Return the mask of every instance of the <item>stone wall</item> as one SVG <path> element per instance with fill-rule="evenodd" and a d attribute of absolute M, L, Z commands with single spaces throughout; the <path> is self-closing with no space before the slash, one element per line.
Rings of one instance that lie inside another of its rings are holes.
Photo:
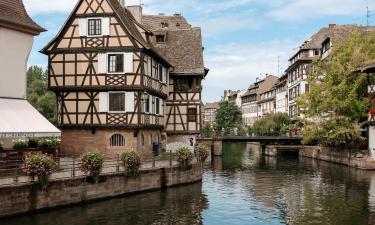
<path fill-rule="evenodd" d="M 143 160 L 147 160 L 152 158 L 152 142 L 162 143 L 161 132 L 158 130 L 141 130 L 135 135 L 134 130 L 105 129 L 96 129 L 94 133 L 91 129 L 62 129 L 61 144 L 60 148 L 62 154 L 70 156 L 75 155 L 80 155 L 85 152 L 92 151 L 99 152 L 109 157 L 113 157 L 115 158 L 125 150 L 134 149 L 138 150 Z M 121 147 L 110 147 L 110 137 L 115 134 L 121 134 L 125 139 L 125 146 Z"/>
<path fill-rule="evenodd" d="M 168 135 L 167 138 L 167 145 L 166 149 L 169 153 L 169 151 L 176 152 L 179 148 L 184 147 L 185 147 L 189 148 L 192 152 L 194 151 L 194 147 L 196 144 L 196 135 Z"/>
<path fill-rule="evenodd" d="M 221 156 L 223 155 L 222 148 L 223 140 L 220 138 L 198 138 L 197 140 L 197 144 L 203 144 L 211 147 L 212 148 L 212 152 L 213 156 Z"/>
<path fill-rule="evenodd" d="M 353 167 L 361 169 L 375 169 L 375 160 L 370 157 L 366 155 L 358 154 L 351 155 L 348 150 L 340 150 L 326 147 L 316 146 L 305 146 L 301 152 L 300 150 L 300 155 L 306 157 L 318 159 L 326 161 L 333 162 Z"/>
<path fill-rule="evenodd" d="M 1 204 L 0 211 L 0 217 L 8 216 L 43 209 L 50 208 L 96 200 L 106 198 L 159 189 L 163 187 L 169 187 L 201 181 L 203 170 L 201 164 L 194 164 L 191 170 L 185 171 L 181 171 L 178 167 L 159 169 L 152 169 L 141 171 L 139 177 L 135 178 L 127 178 L 122 174 L 118 174 L 102 176 L 99 184 L 86 183 L 85 178 L 79 178 L 55 181 L 51 182 L 48 190 L 44 191 L 40 190 L 39 186 L 35 184 L 27 184 L 5 187 L 0 187 L 0 200 Z"/>

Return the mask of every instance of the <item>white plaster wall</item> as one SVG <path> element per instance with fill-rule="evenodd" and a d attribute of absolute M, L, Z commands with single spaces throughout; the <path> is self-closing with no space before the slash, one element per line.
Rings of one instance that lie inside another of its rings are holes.
<path fill-rule="evenodd" d="M 276 112 L 279 113 L 288 113 L 288 108 L 286 94 L 288 93 L 285 91 L 283 92 L 277 93 L 276 96 Z"/>
<path fill-rule="evenodd" d="M 27 63 L 32 46 L 33 42 L 33 36 L 28 34 L 23 33 L 5 28 L 0 27 L 0 97 L 22 98 L 25 99 L 26 97 L 26 73 Z"/>
<path fill-rule="evenodd" d="M 369 148 L 372 158 L 375 159 L 375 126 L 370 126 L 369 129 Z"/>
<path fill-rule="evenodd" d="M 166 148 L 168 153 L 169 151 L 170 153 L 171 149 L 174 154 L 177 150 L 178 149 L 182 147 L 186 147 L 190 149 L 193 153 L 196 142 L 196 136 L 194 135 L 168 135 L 167 141 L 167 145 Z"/>

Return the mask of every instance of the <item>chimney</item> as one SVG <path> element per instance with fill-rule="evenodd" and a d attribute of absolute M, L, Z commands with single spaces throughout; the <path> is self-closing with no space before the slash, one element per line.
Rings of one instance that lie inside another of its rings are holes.
<path fill-rule="evenodd" d="M 119 0 L 120 4 L 124 7 L 125 7 L 125 0 Z"/>
<path fill-rule="evenodd" d="M 329 28 L 334 28 L 336 25 L 337 24 L 329 24 Z"/>
<path fill-rule="evenodd" d="M 136 20 L 137 22 L 142 23 L 142 6 L 140 5 L 135 5 L 133 6 L 126 6 L 126 7 L 131 13 Z"/>

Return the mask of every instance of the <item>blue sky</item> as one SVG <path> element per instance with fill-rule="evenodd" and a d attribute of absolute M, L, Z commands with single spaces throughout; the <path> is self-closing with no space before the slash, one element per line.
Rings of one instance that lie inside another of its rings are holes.
<path fill-rule="evenodd" d="M 366 5 L 374 13 L 370 20 L 370 24 L 375 25 L 375 0 L 370 0 L 142 0 L 145 14 L 156 14 L 160 12 L 170 15 L 178 12 L 185 16 L 192 25 L 202 27 L 203 39 L 205 50 L 205 65 L 211 70 L 204 82 L 204 102 L 219 101 L 225 89 L 244 89 L 258 77 L 264 77 L 266 73 L 278 75 L 278 57 L 280 57 L 280 71 L 285 71 L 289 59 L 302 43 L 321 28 L 331 23 L 340 24 L 366 24 Z M 36 21 L 49 31 L 37 36 L 30 56 L 29 65 L 39 65 L 45 67 L 48 59 L 38 51 L 52 39 L 62 26 L 77 0 L 24 0 L 25 6 L 35 21 Z M 140 0 L 126 0 L 127 5 L 139 4 Z"/>

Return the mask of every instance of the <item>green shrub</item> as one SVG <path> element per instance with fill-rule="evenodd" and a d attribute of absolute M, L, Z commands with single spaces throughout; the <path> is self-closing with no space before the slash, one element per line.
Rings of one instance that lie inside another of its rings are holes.
<path fill-rule="evenodd" d="M 28 142 L 27 140 L 19 139 L 17 140 L 13 140 L 13 147 L 16 149 L 24 149 L 28 147 Z"/>
<path fill-rule="evenodd" d="M 209 151 L 208 146 L 202 144 L 198 144 L 196 147 L 196 153 L 198 158 L 201 162 L 205 162 L 209 155 Z"/>
<path fill-rule="evenodd" d="M 104 158 L 102 154 L 98 153 L 86 152 L 88 153 L 83 154 L 81 158 L 81 164 L 80 168 L 85 174 L 89 174 L 90 177 L 92 177 L 95 183 L 99 183 L 100 174 L 103 166 L 104 160 Z"/>
<path fill-rule="evenodd" d="M 26 156 L 26 157 L 24 161 L 24 168 L 26 169 L 26 173 L 31 177 L 34 179 L 36 177 L 38 178 L 38 182 L 42 189 L 46 190 L 48 186 L 49 175 L 50 176 L 55 168 L 55 164 L 52 158 L 47 155 L 46 155 L 39 153 L 31 153 Z"/>
<path fill-rule="evenodd" d="M 189 169 L 191 165 L 190 164 L 193 158 L 193 155 L 189 148 L 186 147 L 182 147 L 178 149 L 176 153 L 176 159 L 179 163 L 180 168 L 184 170 L 185 170 Z"/>
<path fill-rule="evenodd" d="M 43 139 L 41 142 L 40 140 L 39 146 L 45 148 L 57 148 L 60 144 L 60 139 L 53 137 L 54 138 L 49 138 Z"/>
<path fill-rule="evenodd" d="M 138 176 L 139 174 L 139 168 L 141 164 L 140 156 L 139 155 L 137 151 L 133 150 L 129 151 L 122 153 L 120 157 L 123 163 L 124 167 L 124 172 L 126 176 Z"/>

